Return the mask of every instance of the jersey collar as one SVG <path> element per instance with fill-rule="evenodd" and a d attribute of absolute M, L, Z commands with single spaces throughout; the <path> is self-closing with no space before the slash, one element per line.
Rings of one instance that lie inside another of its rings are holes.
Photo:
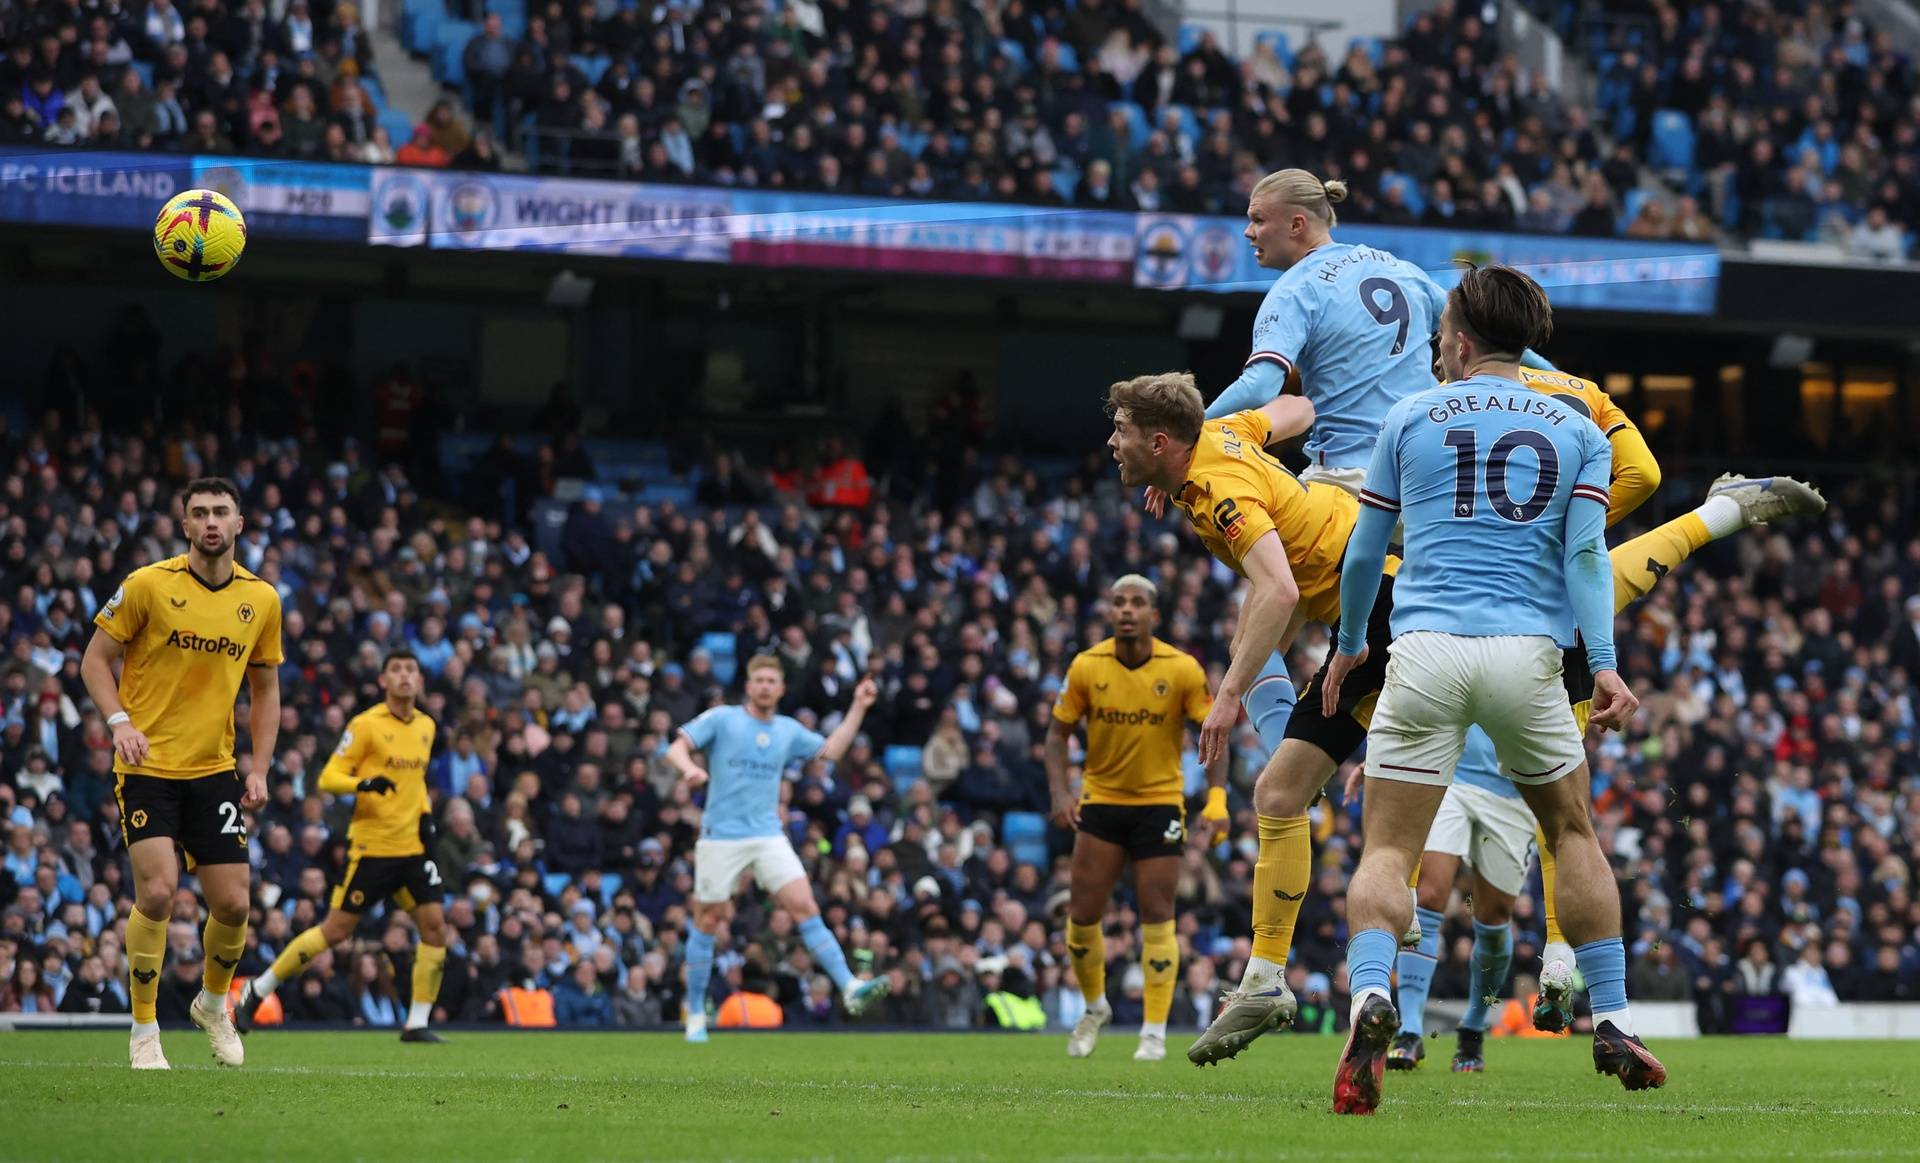
<path fill-rule="evenodd" d="M 230 586 L 237 577 L 237 569 L 231 573 L 227 581 L 217 584 L 210 582 L 195 571 L 190 560 L 185 566 L 185 572 L 209 592 L 218 592 Z"/>

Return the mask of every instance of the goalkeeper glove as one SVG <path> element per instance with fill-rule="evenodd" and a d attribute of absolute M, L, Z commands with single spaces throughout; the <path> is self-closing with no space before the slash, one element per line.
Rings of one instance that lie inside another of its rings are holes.
<path fill-rule="evenodd" d="M 437 835 L 437 831 L 434 818 L 431 813 L 423 813 L 419 820 L 419 839 L 430 856 L 434 849 Z"/>
<path fill-rule="evenodd" d="M 358 782 L 356 790 L 363 793 L 384 794 L 393 792 L 397 786 L 390 778 L 383 776 L 374 776 Z"/>

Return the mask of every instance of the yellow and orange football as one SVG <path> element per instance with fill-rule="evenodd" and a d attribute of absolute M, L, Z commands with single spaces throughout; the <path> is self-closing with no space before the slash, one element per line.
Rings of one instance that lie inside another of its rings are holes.
<path fill-rule="evenodd" d="M 225 196 L 213 190 L 197 189 L 182 192 L 167 202 L 157 217 L 154 229 L 154 251 L 164 267 L 178 278 L 193 282 L 208 282 L 226 275 L 237 263 L 246 244 L 246 224 L 239 208 Z"/>

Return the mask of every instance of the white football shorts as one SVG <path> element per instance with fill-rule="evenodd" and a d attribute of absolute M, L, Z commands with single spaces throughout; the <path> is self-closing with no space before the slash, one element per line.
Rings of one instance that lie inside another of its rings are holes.
<path fill-rule="evenodd" d="M 1568 775 L 1585 761 L 1584 743 L 1563 687 L 1562 649 L 1546 636 L 1471 637 L 1431 631 L 1415 631 L 1398 636 L 1392 643 L 1383 686 L 1369 729 L 1366 776 L 1439 786 L 1448 785 L 1464 748 L 1466 728 L 1477 723 L 1494 742 L 1503 776 L 1521 784 L 1549 784 Z"/>
<path fill-rule="evenodd" d="M 1449 786 L 1431 826 L 1425 850 L 1461 858 L 1491 886 L 1511 896 L 1517 896 L 1525 886 L 1536 832 L 1536 820 L 1524 801 L 1499 795 L 1480 786 L 1456 783 Z"/>
<path fill-rule="evenodd" d="M 755 882 L 762 890 L 770 893 L 807 874 L 791 843 L 783 836 L 741 839 L 700 839 L 695 847 L 695 900 L 710 904 L 731 901 L 741 874 L 751 868 Z"/>

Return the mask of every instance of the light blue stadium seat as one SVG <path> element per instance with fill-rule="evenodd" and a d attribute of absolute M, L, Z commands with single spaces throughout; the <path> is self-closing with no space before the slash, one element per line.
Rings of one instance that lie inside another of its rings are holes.
<path fill-rule="evenodd" d="M 1691 119 L 1683 111 L 1667 109 L 1654 113 L 1648 162 L 1653 168 L 1692 171 L 1694 160 L 1695 137 Z"/>
<path fill-rule="evenodd" d="M 140 76 L 143 86 L 150 91 L 152 87 L 155 69 L 151 62 L 135 60 L 130 63 L 135 72 Z"/>
<path fill-rule="evenodd" d="M 402 9 L 401 28 L 400 34 L 403 46 L 410 54 L 425 55 L 435 47 L 438 23 L 446 16 L 442 0 L 407 0 Z"/>
<path fill-rule="evenodd" d="M 1024 70 L 1028 64 L 1028 58 L 1024 47 L 1020 41 L 1010 38 L 1003 38 L 998 41 L 999 49 L 1012 63 Z"/>
<path fill-rule="evenodd" d="M 467 45 L 480 31 L 480 26 L 471 22 L 455 20 L 443 20 L 438 27 L 433 70 L 435 79 L 444 84 L 459 86 L 464 84 L 464 52 Z"/>
<path fill-rule="evenodd" d="M 923 747 L 894 744 L 887 747 L 883 754 L 883 767 L 898 786 L 918 782 L 923 776 Z"/>
<path fill-rule="evenodd" d="M 1644 189 L 1634 188 L 1627 191 L 1623 200 L 1622 213 L 1618 221 L 1619 231 L 1624 233 L 1653 194 Z"/>
<path fill-rule="evenodd" d="M 1205 30 L 1203 26 L 1191 23 L 1184 23 L 1179 26 L 1177 43 L 1178 51 L 1183 57 L 1197 49 Z"/>
<path fill-rule="evenodd" d="M 1080 68 L 1080 62 L 1076 51 L 1072 45 L 1062 42 L 1058 46 L 1058 60 L 1059 68 L 1065 72 L 1078 72 Z"/>
<path fill-rule="evenodd" d="M 1389 171 L 1383 174 L 1379 182 L 1383 194 L 1390 188 L 1398 188 L 1401 192 L 1404 205 L 1416 216 L 1424 213 L 1425 203 L 1417 182 L 1409 175 Z"/>
<path fill-rule="evenodd" d="M 406 111 L 390 107 L 381 111 L 378 116 L 378 123 L 387 130 L 390 143 L 396 150 L 411 139 L 415 122 L 413 117 Z"/>
<path fill-rule="evenodd" d="M 1032 812 L 1009 812 L 1003 817 L 1001 841 L 1010 849 L 1016 863 L 1028 863 L 1044 870 L 1048 864 L 1045 839 L 1046 819 L 1041 814 Z"/>
<path fill-rule="evenodd" d="M 550 872 L 545 874 L 541 880 L 547 896 L 558 897 L 571 882 L 570 874 L 563 872 Z"/>

